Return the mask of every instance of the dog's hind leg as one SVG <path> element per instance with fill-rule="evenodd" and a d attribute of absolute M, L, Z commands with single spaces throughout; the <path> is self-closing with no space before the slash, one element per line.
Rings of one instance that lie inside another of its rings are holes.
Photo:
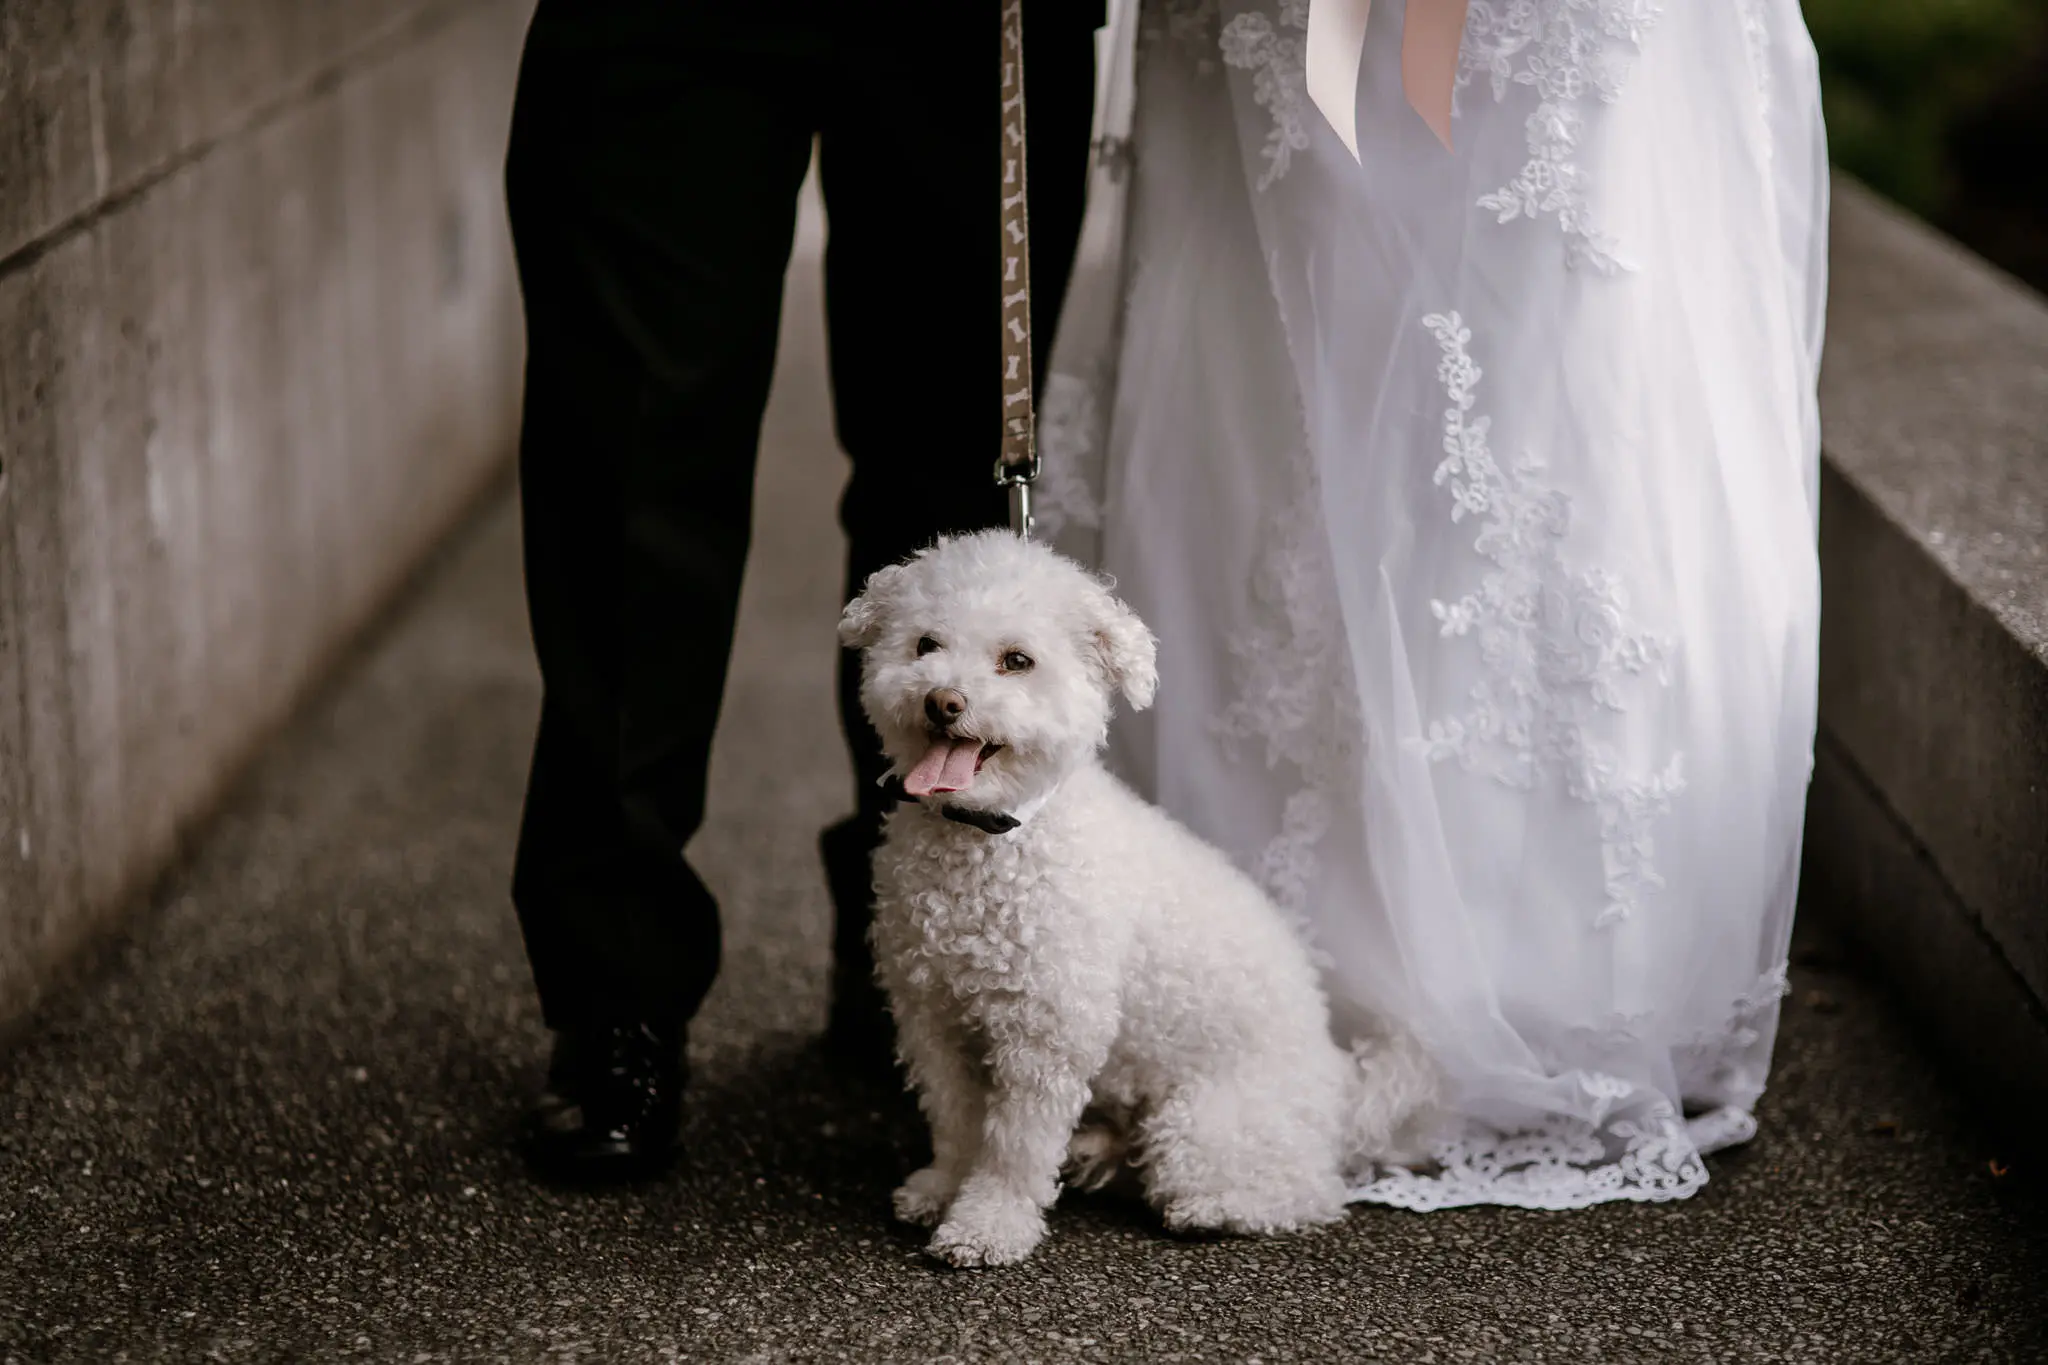
<path fill-rule="evenodd" d="M 1345 1193 L 1333 1123 L 1284 1095 L 1270 1094 L 1270 1077 L 1235 1085 L 1227 1078 L 1209 1077 L 1176 1089 L 1152 1108 L 1142 1125 L 1146 1195 L 1172 1231 L 1258 1234 L 1282 1232 L 1335 1220 L 1343 1215 Z"/>
<path fill-rule="evenodd" d="M 1136 1152 L 1132 1118 L 1129 1113 L 1091 1105 L 1084 1113 L 1079 1125 L 1069 1139 L 1061 1176 L 1065 1188 L 1090 1193 L 1102 1191 L 1121 1184 L 1130 1173 L 1130 1164 Z"/>

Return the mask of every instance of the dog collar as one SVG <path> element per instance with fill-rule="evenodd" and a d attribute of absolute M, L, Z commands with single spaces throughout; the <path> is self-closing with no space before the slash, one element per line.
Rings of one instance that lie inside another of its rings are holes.
<path fill-rule="evenodd" d="M 942 806 L 939 811 L 943 818 L 972 826 L 992 835 L 1004 834 L 1020 827 L 1022 822 L 1018 817 L 1004 812 L 993 812 L 967 809 L 951 806 Z"/>
<path fill-rule="evenodd" d="M 938 808 L 943 818 L 971 826 L 991 835 L 1008 833 L 1025 825 L 1043 809 L 1057 790 L 1055 786 L 1010 811 L 1004 812 L 981 811 L 946 805 Z"/>
<path fill-rule="evenodd" d="M 1006 834 L 1022 827 L 1041 811 L 1058 789 L 1057 785 L 1010 811 L 986 811 L 947 805 L 936 806 L 936 810 L 945 819 L 970 826 L 990 835 Z M 890 773 L 880 783 L 891 798 L 900 801 L 921 799 L 912 797 L 903 789 L 900 778 Z"/>

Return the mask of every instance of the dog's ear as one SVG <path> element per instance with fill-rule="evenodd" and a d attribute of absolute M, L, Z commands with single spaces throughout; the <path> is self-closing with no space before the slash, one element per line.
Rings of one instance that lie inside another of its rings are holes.
<path fill-rule="evenodd" d="M 873 573 L 866 581 L 861 591 L 844 609 L 838 627 L 838 636 L 843 647 L 864 650 L 875 643 L 895 605 L 896 590 L 906 567 L 899 564 L 886 566 Z"/>
<path fill-rule="evenodd" d="M 1091 645 L 1110 685 L 1120 690 L 1134 710 L 1143 710 L 1153 702 L 1157 687 L 1156 642 L 1151 631 L 1130 607 L 1104 591 L 1091 625 Z"/>

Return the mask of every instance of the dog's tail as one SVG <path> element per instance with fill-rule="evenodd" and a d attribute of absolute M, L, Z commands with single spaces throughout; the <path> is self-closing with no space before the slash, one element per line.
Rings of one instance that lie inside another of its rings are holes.
<path fill-rule="evenodd" d="M 1388 1027 L 1353 1043 L 1351 1051 L 1354 1062 L 1347 1137 L 1349 1165 L 1360 1168 L 1378 1164 L 1411 1165 L 1428 1160 L 1428 1145 L 1442 1117 L 1444 1081 L 1440 1067 L 1415 1035 L 1404 1028 Z"/>

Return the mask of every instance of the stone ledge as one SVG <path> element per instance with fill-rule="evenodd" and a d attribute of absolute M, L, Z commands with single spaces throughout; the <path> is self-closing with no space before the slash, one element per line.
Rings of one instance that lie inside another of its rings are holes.
<path fill-rule="evenodd" d="M 2048 758 L 2048 306 L 2036 295 L 1848 181 L 1836 179 L 1828 344 L 1820 389 L 1823 427 L 1821 740 L 1808 837 L 1808 900 L 1886 966 L 1908 999 L 1979 1079 L 2010 1090 L 2024 1076 L 2036 1097 L 2048 1089 Z"/>

